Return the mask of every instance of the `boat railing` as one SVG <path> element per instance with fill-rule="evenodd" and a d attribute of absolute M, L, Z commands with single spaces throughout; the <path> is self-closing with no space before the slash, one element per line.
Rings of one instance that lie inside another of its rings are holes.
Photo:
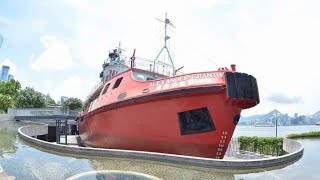
<path fill-rule="evenodd" d="M 167 76 L 171 76 L 174 74 L 178 75 L 182 75 L 183 74 L 180 70 L 178 73 L 174 73 L 174 68 L 172 65 L 162 61 L 158 61 L 154 63 L 154 60 L 141 58 L 136 57 L 135 61 L 134 62 L 134 68 L 150 71 Z M 89 94 L 87 95 L 86 100 L 88 100 L 91 95 L 104 83 L 103 81 L 99 80 L 99 81 L 95 83 L 95 84 L 91 89 Z M 131 67 L 131 60 L 125 60 L 124 63 L 129 67 Z M 155 65 L 155 69 L 154 67 Z"/>
<path fill-rule="evenodd" d="M 161 61 L 154 62 L 154 60 L 148 59 L 136 58 L 134 62 L 134 67 L 138 69 L 142 69 L 144 70 L 156 72 L 156 73 L 161 74 L 167 76 L 172 76 L 174 73 L 174 68 L 172 65 L 165 62 Z M 128 62 L 128 66 L 130 67 L 131 63 L 130 59 Z"/>
<path fill-rule="evenodd" d="M 89 92 L 89 93 L 86 98 L 86 100 L 89 99 L 89 98 L 92 94 L 93 93 L 103 84 L 103 81 L 100 80 L 96 82 L 94 86 L 93 86 Z"/>

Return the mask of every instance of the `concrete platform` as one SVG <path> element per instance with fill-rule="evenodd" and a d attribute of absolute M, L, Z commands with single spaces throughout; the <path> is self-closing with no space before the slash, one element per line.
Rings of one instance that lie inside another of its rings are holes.
<path fill-rule="evenodd" d="M 1 165 L 0 166 L 0 180 L 13 180 L 16 178 L 13 176 L 8 176 L 4 170 L 3 169 Z"/>
<path fill-rule="evenodd" d="M 19 137 L 23 139 L 28 142 L 40 147 L 59 152 L 66 153 L 84 155 L 89 156 L 110 157 L 129 158 L 150 160 L 167 162 L 212 168 L 219 169 L 231 169 L 235 170 L 248 169 L 257 169 L 284 165 L 298 160 L 302 157 L 304 148 L 299 142 L 289 139 L 284 139 L 284 146 L 283 148 L 288 154 L 282 156 L 258 159 L 251 159 L 243 160 L 231 158 L 229 159 L 216 159 L 196 157 L 161 153 L 138 151 L 125 150 L 111 149 L 93 148 L 85 147 L 78 147 L 74 144 L 75 140 L 75 136 L 69 136 L 68 142 L 71 144 L 67 145 L 57 144 L 39 140 L 31 137 L 37 135 L 37 131 L 42 134 L 45 133 L 45 127 L 33 126 L 28 126 L 26 127 L 21 127 L 18 131 Z"/>
<path fill-rule="evenodd" d="M 7 175 L 4 171 L 2 167 L 1 166 L 0 164 L 0 179 L 9 179 L 9 177 Z"/>

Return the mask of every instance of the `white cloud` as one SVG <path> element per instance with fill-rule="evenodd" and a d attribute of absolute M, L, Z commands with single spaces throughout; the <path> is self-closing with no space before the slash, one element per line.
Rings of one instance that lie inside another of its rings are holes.
<path fill-rule="evenodd" d="M 114 48 L 121 40 L 127 56 L 131 55 L 133 48 L 137 49 L 137 56 L 150 59 L 155 58 L 163 42 L 163 25 L 153 18 L 163 19 L 166 11 L 173 24 L 177 27 L 171 35 L 170 44 L 175 44 L 174 48 L 175 62 L 178 67 L 185 65 L 184 72 L 215 70 L 216 66 L 209 59 L 222 66 L 228 66 L 232 63 L 236 64 L 239 71 L 252 74 L 257 78 L 260 92 L 261 103 L 254 108 L 243 111 L 244 114 L 264 113 L 275 108 L 283 112 L 293 113 L 295 112 L 309 114 L 320 109 L 319 105 L 320 97 L 319 93 L 320 89 L 320 72 L 316 65 L 320 58 L 319 50 L 320 46 L 320 21 L 319 4 L 314 1 L 299 1 L 285 0 L 280 2 L 276 1 L 244 1 L 222 0 L 189 0 L 183 1 L 167 0 L 151 1 L 147 0 L 127 1 L 123 0 L 109 1 L 62 0 L 53 2 L 46 2 L 42 9 L 53 7 L 58 7 L 69 12 L 64 14 L 59 11 L 49 11 L 44 13 L 47 17 L 31 19 L 37 26 L 30 26 L 30 22 L 26 23 L 32 32 L 38 29 L 44 34 L 49 33 L 40 28 L 53 24 L 61 27 L 58 31 L 53 28 L 49 29 L 62 38 L 65 34 L 63 41 L 51 36 L 45 36 L 40 39 L 46 50 L 38 57 L 33 55 L 32 68 L 38 70 L 62 70 L 73 65 L 80 69 L 86 70 L 90 73 L 74 75 L 66 84 L 53 86 L 55 96 L 68 95 L 74 88 L 69 86 L 68 83 L 74 84 L 77 89 L 85 89 L 78 92 L 80 97 L 86 96 L 89 85 L 81 86 L 78 78 L 85 81 L 90 82 L 88 76 L 97 76 L 109 49 Z M 301 97 L 304 102 L 293 104 L 281 104 L 268 101 L 268 97 L 275 93 L 280 93 L 290 97 Z M 6 19 L 0 17 L 0 22 L 9 23 Z M 78 63 L 72 64 L 72 57 L 76 58 Z M 25 29 L 19 26 L 18 30 Z M 71 53 L 68 47 L 72 47 Z"/>
<path fill-rule="evenodd" d="M 318 92 L 319 86 L 316 82 L 320 82 L 320 71 L 318 71 L 317 62 L 320 58 L 319 50 L 320 46 L 320 25 L 319 21 L 320 15 L 315 5 L 308 1 L 300 2 L 302 1 L 287 1 L 289 2 L 277 4 L 277 8 L 261 10 L 258 3 L 254 6 L 247 7 L 243 5 L 234 15 L 239 23 L 237 26 L 237 36 L 239 39 L 235 52 L 238 56 L 238 69 L 242 71 L 251 73 L 257 77 L 261 97 L 261 101 L 259 105 L 251 109 L 243 111 L 249 114 L 263 113 L 276 108 L 283 112 L 292 114 L 297 111 L 300 114 L 312 114 L 320 109 Z M 280 104 L 268 101 L 269 97 L 278 92 L 288 97 L 299 97 L 304 102 L 293 104 Z"/>
<path fill-rule="evenodd" d="M 1 48 L 3 41 L 3 37 L 0 33 L 0 48 Z"/>
<path fill-rule="evenodd" d="M 232 0 L 188 0 L 190 1 L 186 1 L 193 5 L 190 6 L 192 7 L 196 7 L 210 9 L 212 6 L 217 5 L 228 5 L 232 4 Z"/>
<path fill-rule="evenodd" d="M 77 97 L 83 100 L 85 100 L 86 96 L 89 92 L 90 88 L 81 77 L 77 75 L 74 75 L 67 79 L 66 79 L 59 83 L 59 86 L 56 86 L 50 90 L 49 89 L 49 94 L 51 95 L 53 99 L 58 100 L 60 100 L 61 96 L 73 97 Z"/>
<path fill-rule="evenodd" d="M 310 9 L 313 5 L 299 1 L 290 1 L 286 3 L 264 2 L 259 1 L 251 2 L 239 2 L 235 3 L 231 0 L 209 0 L 195 1 L 191 0 L 183 1 L 146 1 L 142 0 L 134 1 L 105 1 L 97 3 L 90 3 L 89 7 L 85 1 L 71 1 L 72 8 L 78 13 L 80 19 L 73 21 L 75 26 L 70 42 L 76 50 L 75 56 L 84 62 L 99 69 L 108 48 L 113 48 L 121 39 L 127 50 L 127 56 L 131 56 L 131 50 L 137 47 L 137 56 L 154 59 L 162 44 L 163 33 L 162 24 L 154 20 L 154 18 L 163 18 L 165 12 L 168 12 L 169 18 L 176 27 L 175 32 L 170 40 L 175 46 L 175 62 L 178 67 L 185 66 L 184 72 L 215 70 L 216 66 L 210 60 L 221 66 L 228 66 L 232 63 L 236 63 L 239 71 L 249 73 L 257 77 L 260 91 L 261 102 L 257 107 L 244 111 L 244 114 L 252 114 L 269 111 L 275 107 L 284 112 L 295 112 L 312 113 L 317 107 L 309 108 L 319 100 L 310 98 L 311 94 L 315 94 L 314 85 L 315 76 L 320 76 L 315 66 L 307 67 L 312 69 L 313 78 L 305 78 L 302 74 L 310 74 L 310 69 L 302 68 L 301 64 L 313 64 L 320 55 L 316 52 L 319 47 L 319 15 L 315 9 Z M 289 97 L 297 96 L 302 98 L 304 103 L 294 104 L 276 104 L 267 100 L 272 94 L 278 92 L 285 94 Z M 297 82 L 304 82 L 304 85 L 297 85 Z"/>
<path fill-rule="evenodd" d="M 72 64 L 72 56 L 69 48 L 63 41 L 59 40 L 55 37 L 51 36 L 42 36 L 40 39 L 45 49 L 32 63 L 31 65 L 32 69 L 40 71 L 51 70 L 53 71 L 62 70 L 69 68 Z"/>
<path fill-rule="evenodd" d="M 10 67 L 9 74 L 14 75 L 15 75 L 17 70 L 17 66 L 8 58 L 6 58 L 0 63 L 0 67 L 2 67 L 2 65 L 5 65 Z"/>
<path fill-rule="evenodd" d="M 13 24 L 11 20 L 5 17 L 0 15 L 0 24 L 11 25 Z"/>
<path fill-rule="evenodd" d="M 268 100 L 275 103 L 284 104 L 295 104 L 302 103 L 303 101 L 302 97 L 300 96 L 292 96 L 292 97 L 285 94 L 279 93 L 273 93 L 275 94 L 271 94 L 268 98 Z"/>
<path fill-rule="evenodd" d="M 164 19 L 164 13 L 168 12 L 168 16 L 177 27 L 179 33 L 180 40 L 186 37 L 194 36 L 198 39 L 200 34 L 204 42 L 209 37 L 203 37 L 200 24 L 205 22 L 199 19 L 199 13 L 193 13 L 204 9 L 208 9 L 216 5 L 229 5 L 233 2 L 230 0 L 188 0 L 183 2 L 167 0 L 157 1 L 140 0 L 134 1 L 127 1 L 123 0 L 115 1 L 106 1 L 92 2 L 71 0 L 69 1 L 62 1 L 63 5 L 69 6 L 71 10 L 75 12 L 75 17 L 72 21 L 65 24 L 65 27 L 69 27 L 72 32 L 70 37 L 68 37 L 68 43 L 72 47 L 74 57 L 85 63 L 90 67 L 96 68 L 100 68 L 103 61 L 107 54 L 108 50 L 114 48 L 120 40 L 127 51 L 127 56 L 131 55 L 133 49 L 137 48 L 137 56 L 154 59 L 162 45 L 163 39 L 163 24 L 155 20 L 154 18 Z M 177 52 L 185 53 L 186 46 L 190 45 L 190 43 L 178 42 L 182 47 L 177 48 Z M 205 34 L 212 34 L 213 31 L 205 30 Z M 206 47 L 207 43 L 198 43 Z M 207 47 L 212 47 L 212 40 Z M 176 41 L 175 36 L 170 41 Z M 189 32 L 195 29 L 192 33 Z"/>

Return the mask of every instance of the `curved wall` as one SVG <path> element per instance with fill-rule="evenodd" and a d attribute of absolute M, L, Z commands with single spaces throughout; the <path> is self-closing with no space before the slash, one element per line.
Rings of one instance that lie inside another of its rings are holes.
<path fill-rule="evenodd" d="M 290 139 L 284 138 L 284 146 L 283 148 L 288 154 L 281 156 L 269 158 L 260 159 L 240 160 L 233 160 L 215 159 L 195 157 L 169 154 L 149 152 L 137 151 L 126 150 L 108 149 L 97 148 L 81 147 L 75 147 L 66 145 L 50 143 L 50 142 L 43 141 L 30 137 L 41 133 L 37 135 L 42 135 L 45 131 L 46 126 L 42 124 L 43 128 L 33 126 L 21 127 L 18 131 L 19 136 L 23 139 L 31 143 L 44 148 L 65 153 L 87 155 L 112 157 L 133 158 L 151 160 L 170 162 L 182 164 L 214 168 L 221 169 L 252 169 L 269 167 L 281 165 L 289 163 L 297 160 L 301 158 L 303 154 L 304 149 L 301 143 Z"/>

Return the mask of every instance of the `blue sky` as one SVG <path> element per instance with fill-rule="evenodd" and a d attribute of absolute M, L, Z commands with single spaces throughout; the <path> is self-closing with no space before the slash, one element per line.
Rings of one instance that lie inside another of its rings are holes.
<path fill-rule="evenodd" d="M 10 65 L 16 79 L 20 81 L 23 86 L 30 86 L 46 94 L 50 94 L 56 100 L 63 96 L 74 96 L 84 99 L 94 84 L 99 80 L 98 76 L 103 62 L 109 49 L 115 48 L 120 40 L 129 57 L 134 49 L 137 48 L 137 56 L 151 59 L 155 57 L 161 47 L 162 25 L 153 18 L 163 18 L 165 11 L 176 27 L 172 33 L 170 30 L 171 40 L 170 45 L 173 52 L 176 66 L 185 66 L 184 72 L 204 71 L 217 69 L 217 65 L 225 67 L 233 63 L 237 64 L 237 70 L 255 75 L 258 80 L 260 90 L 261 102 L 257 107 L 243 111 L 244 115 L 268 112 L 275 108 L 291 115 L 296 112 L 300 114 L 312 114 L 320 109 L 320 73 L 319 69 L 320 51 L 320 1 L 314 0 L 257 0 L 253 1 L 237 0 L 187 0 L 183 1 L 169 0 L 152 1 L 144 0 L 129 1 L 123 0 L 111 1 L 87 0 L 58 0 L 54 1 L 40 0 L 19 1 L 15 0 L 1 0 L 0 5 L 0 32 L 4 38 L 3 44 L 0 50 L 0 63 Z"/>

